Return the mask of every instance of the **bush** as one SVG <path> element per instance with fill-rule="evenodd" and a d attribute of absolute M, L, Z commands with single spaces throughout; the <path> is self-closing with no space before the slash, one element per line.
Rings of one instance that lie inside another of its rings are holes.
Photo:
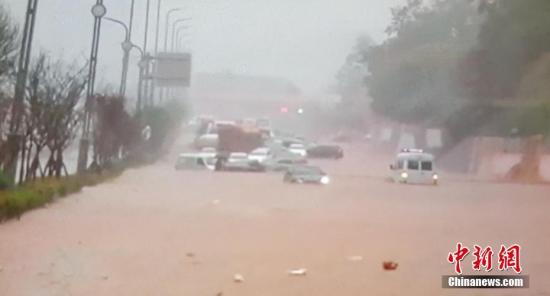
<path fill-rule="evenodd" d="M 13 186 L 12 181 L 5 175 L 3 171 L 0 170 L 0 190 L 4 190 L 9 188 Z"/>

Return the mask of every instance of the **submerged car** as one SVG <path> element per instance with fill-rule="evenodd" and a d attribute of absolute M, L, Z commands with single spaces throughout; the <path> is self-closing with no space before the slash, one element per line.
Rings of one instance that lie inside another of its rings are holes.
<path fill-rule="evenodd" d="M 344 157 L 344 152 L 342 148 L 340 146 L 336 145 L 316 145 L 307 149 L 307 153 L 308 157 L 313 158 L 323 158 L 340 159 Z"/>
<path fill-rule="evenodd" d="M 295 143 L 289 145 L 288 150 L 289 151 L 295 154 L 303 157 L 307 157 L 307 152 L 306 148 L 304 144 Z"/>
<path fill-rule="evenodd" d="M 301 158 L 270 158 L 263 162 L 262 164 L 267 171 L 278 172 L 285 172 L 292 168 L 292 167 L 299 166 L 306 164 L 307 162 L 305 159 Z"/>
<path fill-rule="evenodd" d="M 403 149 L 396 157 L 395 163 L 391 164 L 390 168 L 392 172 L 392 178 L 394 182 L 408 184 L 428 184 L 437 185 L 439 181 L 439 176 L 434 169 L 434 156 L 419 149 Z"/>
<path fill-rule="evenodd" d="M 248 159 L 252 161 L 258 161 L 256 162 L 262 163 L 273 156 L 273 155 L 270 149 L 265 147 L 261 147 L 254 150 L 248 155 Z"/>
<path fill-rule="evenodd" d="M 331 181 L 329 176 L 318 167 L 312 166 L 295 166 L 288 169 L 284 176 L 283 180 L 288 183 L 303 184 L 315 184 L 328 185 Z"/>
<path fill-rule="evenodd" d="M 178 156 L 175 167 L 176 170 L 214 170 L 215 166 L 215 157 L 208 153 L 183 153 Z"/>
<path fill-rule="evenodd" d="M 246 172 L 265 172 L 265 167 L 255 160 L 250 160 L 247 153 L 232 153 L 227 157 L 218 157 L 216 161 L 215 168 L 218 171 Z"/>

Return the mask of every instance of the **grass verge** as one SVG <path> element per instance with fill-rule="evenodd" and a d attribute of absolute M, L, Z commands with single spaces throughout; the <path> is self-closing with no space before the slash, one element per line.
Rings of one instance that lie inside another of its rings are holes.
<path fill-rule="evenodd" d="M 42 207 L 52 202 L 57 198 L 61 198 L 80 191 L 85 187 L 94 186 L 117 177 L 122 174 L 123 170 L 110 170 L 99 173 L 91 173 L 83 175 L 77 175 L 60 178 L 48 178 L 26 183 L 10 189 L 0 191 L 0 222 L 15 218 L 20 218 L 25 212 Z"/>

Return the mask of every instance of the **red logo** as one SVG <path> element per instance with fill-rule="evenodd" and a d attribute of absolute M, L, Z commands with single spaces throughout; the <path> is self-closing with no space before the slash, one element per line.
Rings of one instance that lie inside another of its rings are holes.
<path fill-rule="evenodd" d="M 498 256 L 498 268 L 500 271 L 513 270 L 519 274 L 522 270 L 520 260 L 520 255 L 521 247 L 517 243 L 507 248 L 502 244 Z M 488 246 L 484 248 L 476 244 L 473 251 L 474 260 L 472 262 L 472 269 L 475 271 L 479 271 L 483 270 L 489 273 L 493 268 L 493 257 L 494 253 L 492 247 Z M 469 255 L 470 249 L 459 242 L 455 252 L 450 252 L 447 259 L 448 262 L 454 265 L 455 272 L 460 275 L 462 272 L 461 262 Z"/>
<path fill-rule="evenodd" d="M 505 270 L 512 269 L 517 273 L 521 273 L 522 269 L 520 263 L 520 249 L 521 249 L 519 245 L 513 245 L 508 248 L 502 245 L 498 255 L 499 259 L 499 269 L 503 271 Z"/>
<path fill-rule="evenodd" d="M 458 274 L 462 274 L 461 265 L 460 266 L 461 261 L 465 259 L 469 252 L 469 250 L 467 247 L 463 247 L 461 243 L 457 243 L 457 251 L 453 253 L 449 253 L 448 259 L 448 263 L 455 264 L 455 272 Z"/>
<path fill-rule="evenodd" d="M 475 259 L 472 264 L 473 266 L 473 270 L 480 271 L 483 266 L 484 270 L 488 272 L 492 270 L 492 260 L 493 252 L 491 247 L 489 246 L 484 249 L 477 245 L 475 245 L 474 248 L 475 250 L 473 254 L 475 257 Z"/>

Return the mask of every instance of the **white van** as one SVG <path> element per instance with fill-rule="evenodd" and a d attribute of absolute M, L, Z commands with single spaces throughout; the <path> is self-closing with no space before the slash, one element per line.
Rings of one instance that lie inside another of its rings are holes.
<path fill-rule="evenodd" d="M 438 185 L 439 177 L 434 168 L 434 157 L 432 154 L 426 153 L 418 149 L 404 149 L 399 153 L 397 155 L 395 163 L 391 164 L 390 168 L 392 172 L 392 178 L 394 182 L 410 184 L 427 184 Z"/>

